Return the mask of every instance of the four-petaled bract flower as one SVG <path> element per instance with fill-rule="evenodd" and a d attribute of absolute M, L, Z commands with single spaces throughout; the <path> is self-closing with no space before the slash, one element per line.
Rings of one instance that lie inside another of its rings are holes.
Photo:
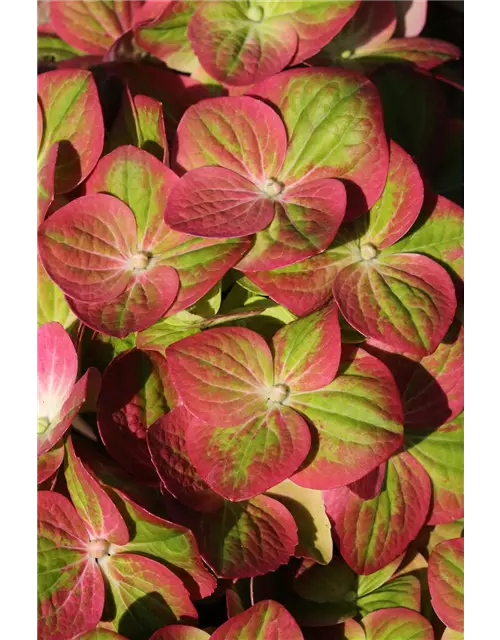
<path fill-rule="evenodd" d="M 336 307 L 331 306 L 284 327 L 275 334 L 272 343 L 273 353 L 261 336 L 245 328 L 217 328 L 189 337 L 170 346 L 166 353 L 170 374 L 180 399 L 193 417 L 187 432 L 187 450 L 190 459 L 209 486 L 229 500 L 243 500 L 259 494 L 293 474 L 293 480 L 302 486 L 319 489 L 342 486 L 358 479 L 385 460 L 401 445 L 403 437 L 401 404 L 395 383 L 387 367 L 361 349 L 341 354 L 340 333 Z M 311 446 L 311 434 L 308 422 L 312 425 L 315 446 Z"/>
<path fill-rule="evenodd" d="M 87 195 L 76 199 L 56 211 L 39 227 L 39 255 L 47 273 L 66 295 L 71 310 L 89 326 L 108 335 L 121 337 L 149 326 L 166 313 L 174 313 L 191 305 L 204 295 L 241 257 L 249 245 L 248 240 L 201 240 L 173 230 L 164 223 L 163 215 L 169 193 L 178 180 L 176 175 L 149 153 L 131 146 L 122 146 L 100 160 L 86 186 Z"/>
<path fill-rule="evenodd" d="M 179 172 L 188 171 L 174 187 L 169 197 L 165 220 L 172 228 L 201 237 L 228 238 L 256 234 L 253 247 L 239 263 L 237 268 L 250 271 L 275 268 L 292 264 L 323 251 L 332 241 L 344 217 L 353 218 L 365 212 L 381 194 L 387 176 L 388 150 L 384 132 L 379 98 L 374 86 L 364 77 L 343 70 L 302 69 L 284 72 L 253 87 L 251 96 L 213 98 L 187 109 L 178 127 L 175 164 Z M 343 178 L 343 184 L 333 178 Z"/>
<path fill-rule="evenodd" d="M 72 504 L 64 495 L 51 491 L 39 491 L 38 496 L 38 629 L 41 640 L 64 640 L 94 628 L 101 618 L 106 600 L 113 628 L 122 631 L 132 638 L 148 636 L 160 627 L 173 622 L 196 622 L 197 614 L 189 596 L 204 597 L 213 592 L 215 581 L 201 562 L 195 541 L 190 531 L 153 515 L 120 493 L 107 493 L 87 470 L 75 453 L 72 442 L 69 438 L 66 445 L 65 477 Z M 137 598 L 152 598 L 154 593 L 155 603 L 154 609 L 137 609 L 132 617 L 127 613 Z M 115 496 L 125 510 L 127 522 L 111 497 Z M 182 581 L 187 578 L 196 587 L 191 594 Z M 175 573 L 162 562 L 174 567 Z"/>

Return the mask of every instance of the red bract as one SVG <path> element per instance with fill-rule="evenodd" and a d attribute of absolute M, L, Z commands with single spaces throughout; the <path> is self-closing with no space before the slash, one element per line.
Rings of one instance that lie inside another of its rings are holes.
<path fill-rule="evenodd" d="M 464 585 L 464 538 L 459 538 L 445 541 L 436 546 L 429 559 L 429 585 L 433 606 L 440 619 L 450 628 L 460 632 L 464 632 L 464 615 L 463 611 Z"/>
<path fill-rule="evenodd" d="M 42 189 L 51 188 L 51 180 L 56 193 L 68 192 L 85 179 L 94 167 L 102 152 L 104 133 L 103 119 L 96 86 L 91 74 L 86 71 L 58 70 L 43 74 L 38 77 L 39 123 L 43 122 L 43 133 L 39 133 L 41 140 L 39 144 L 38 159 L 39 171 L 42 175 Z M 49 205 L 45 205 L 39 215 L 42 219 Z M 58 144 L 57 151 L 54 151 L 54 144 Z M 46 178 L 49 185 L 43 184 Z M 52 154 L 58 155 L 56 160 Z"/>
<path fill-rule="evenodd" d="M 357 479 L 389 456 L 402 442 L 401 409 L 393 380 L 384 365 L 361 351 L 344 357 L 341 375 L 334 380 L 340 357 L 340 338 L 336 309 L 331 307 L 289 325 L 278 332 L 273 339 L 274 361 L 268 346 L 260 336 L 246 329 L 232 328 L 213 329 L 178 342 L 167 349 L 167 359 L 172 379 L 181 400 L 194 417 L 187 431 L 187 450 L 190 458 L 206 482 L 222 495 L 231 500 L 242 500 L 257 494 L 286 478 L 306 460 L 304 467 L 294 478 L 301 485 L 316 488 L 339 486 Z M 350 426 L 364 433 L 364 443 L 351 443 L 344 430 Z M 357 402 L 373 408 L 363 424 L 356 421 Z M 309 427 L 302 416 L 308 418 L 314 426 L 315 447 L 310 451 Z M 347 409 L 340 409 L 344 398 L 350 399 Z"/>

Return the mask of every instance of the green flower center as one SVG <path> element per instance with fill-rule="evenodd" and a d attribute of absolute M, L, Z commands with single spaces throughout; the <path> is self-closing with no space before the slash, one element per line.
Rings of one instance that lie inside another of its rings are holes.
<path fill-rule="evenodd" d="M 376 247 L 372 244 L 371 243 L 367 243 L 367 244 L 362 245 L 360 249 L 361 258 L 366 261 L 374 258 L 378 255 L 378 251 Z"/>
<path fill-rule="evenodd" d="M 247 13 L 247 17 L 250 21 L 255 22 L 261 22 L 263 18 L 264 14 L 264 11 L 262 7 L 253 5 L 248 9 Z"/>

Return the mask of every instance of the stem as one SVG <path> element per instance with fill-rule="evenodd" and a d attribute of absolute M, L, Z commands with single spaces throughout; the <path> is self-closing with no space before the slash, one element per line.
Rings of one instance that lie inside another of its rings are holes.
<path fill-rule="evenodd" d="M 82 418 L 77 415 L 73 420 L 72 425 L 74 429 L 82 435 L 90 439 L 95 442 L 98 442 L 98 439 L 90 425 Z"/>

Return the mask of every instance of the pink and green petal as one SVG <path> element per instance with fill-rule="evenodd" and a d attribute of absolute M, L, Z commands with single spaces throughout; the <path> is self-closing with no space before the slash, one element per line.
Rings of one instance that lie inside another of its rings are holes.
<path fill-rule="evenodd" d="M 208 2 L 199 4 L 189 24 L 188 35 L 192 47 L 204 69 L 213 77 L 223 84 L 241 86 L 247 86 L 278 73 L 292 61 L 298 46 L 298 37 L 291 20 L 285 17 L 266 15 L 266 3 L 246 4 L 233 0 L 222 2 Z"/>
<path fill-rule="evenodd" d="M 37 484 L 40 484 L 55 474 L 60 467 L 64 458 L 64 443 L 60 442 L 51 449 L 37 458 Z"/>
<path fill-rule="evenodd" d="M 147 429 L 160 417 L 166 414 L 173 399 L 165 359 L 159 354 L 152 351 L 146 352 L 134 349 L 118 356 L 107 368 L 103 377 L 102 388 L 97 407 L 97 418 L 100 435 L 109 454 L 124 468 L 134 476 L 150 481 L 157 480 L 157 475 L 151 460 L 146 440 Z"/>
<path fill-rule="evenodd" d="M 309 457 L 301 470 L 293 477 L 293 481 L 302 486 L 317 489 L 340 487 L 361 478 L 386 460 L 403 442 L 402 410 L 397 387 L 387 367 L 378 360 L 360 349 L 343 355 L 340 366 L 340 374 L 330 385 L 313 392 L 292 393 L 288 404 L 308 418 L 314 427 L 313 443 L 317 439 Z"/>
<path fill-rule="evenodd" d="M 362 625 L 365 630 L 367 640 L 435 640 L 434 631 L 429 621 L 417 612 L 404 608 L 393 608 L 389 609 L 382 609 L 372 612 L 362 619 Z"/>
<path fill-rule="evenodd" d="M 58 417 L 75 384 L 78 368 L 78 360 L 76 350 L 71 339 L 59 322 L 50 322 L 39 327 L 37 333 L 37 369 L 38 391 L 38 420 L 47 420 L 49 424 Z"/>
<path fill-rule="evenodd" d="M 442 542 L 434 548 L 429 558 L 428 577 L 433 608 L 438 616 L 447 626 L 456 631 L 463 632 L 464 628 L 464 538 L 457 538 Z"/>
<path fill-rule="evenodd" d="M 389 154 L 383 125 L 382 110 L 378 93 L 372 83 L 364 77 L 346 70 L 315 69 L 295 69 L 283 72 L 254 86 L 251 90 L 251 94 L 267 101 L 278 110 L 289 133 L 288 148 L 284 164 L 277 178 L 287 184 L 305 180 L 336 177 L 347 181 L 347 218 L 352 219 L 366 212 L 381 195 L 387 177 Z"/>
<path fill-rule="evenodd" d="M 99 1 L 90 2 L 70 0 L 72 2 L 50 1 L 50 21 L 57 34 L 67 43 L 87 54 L 104 55 L 121 36 L 132 28 L 135 15 L 143 3 L 137 0 L 128 1 L 122 0 L 115 0 L 111 2 Z"/>
<path fill-rule="evenodd" d="M 44 166 L 53 143 L 60 143 L 55 170 L 55 193 L 64 193 L 71 190 L 86 178 L 94 167 L 102 151 L 104 136 L 103 118 L 96 85 L 90 72 L 81 70 L 61 69 L 38 75 L 38 96 L 44 118 L 44 133 L 38 156 L 38 166 Z M 56 5 L 69 5 L 69 3 L 53 2 L 52 7 Z"/>
<path fill-rule="evenodd" d="M 272 356 L 269 348 L 264 339 L 256 333 L 245 328 L 230 327 L 211 329 L 200 334 L 188 337 L 168 347 L 166 355 L 172 381 L 181 399 L 188 410 L 200 420 L 223 427 L 234 426 L 251 419 L 265 410 L 268 395 L 273 383 Z"/>
<path fill-rule="evenodd" d="M 398 351 L 422 357 L 435 351 L 445 335 L 454 317 L 456 309 L 456 300 L 453 282 L 444 268 L 426 256 L 411 253 L 375 256 L 371 253 L 367 258 L 346 267 L 336 276 L 333 286 L 334 297 L 344 317 L 359 333 L 388 345 Z"/>
<path fill-rule="evenodd" d="M 303 640 L 303 635 L 297 623 L 289 612 L 280 603 L 270 600 L 265 600 L 258 603 L 246 611 L 235 616 L 227 621 L 212 634 L 211 640 L 279 640 L 284 637 L 288 640 Z"/>
<path fill-rule="evenodd" d="M 119 147 L 101 159 L 86 184 L 86 193 L 106 193 L 119 199 L 129 207 L 133 213 L 137 224 L 137 251 L 152 252 L 155 257 L 158 252 L 157 248 L 169 237 L 170 231 L 164 224 L 163 219 L 166 203 L 170 193 L 178 181 L 178 177 L 168 168 L 148 152 L 130 145 Z"/>
<path fill-rule="evenodd" d="M 172 315 L 191 306 L 200 300 L 238 261 L 249 248 L 251 243 L 250 239 L 204 239 L 194 237 L 171 230 L 169 234 L 158 249 L 162 252 L 159 258 L 161 263 L 172 267 L 177 271 L 180 281 L 180 289 L 176 300 L 167 315 Z"/>
<path fill-rule="evenodd" d="M 99 382 L 99 372 L 91 366 L 73 387 L 68 398 L 66 399 L 59 412 L 53 420 L 49 421 L 47 416 L 40 416 L 38 420 L 38 438 L 37 447 L 38 455 L 42 455 L 51 449 L 63 436 L 79 412 L 88 396 Z"/>
<path fill-rule="evenodd" d="M 333 553 L 333 544 L 329 520 L 326 514 L 324 503 L 321 492 L 302 487 L 289 480 L 285 481 L 268 490 L 265 494 L 279 501 L 290 511 L 297 525 L 299 542 L 295 550 L 295 556 L 313 560 L 320 564 L 326 564 L 331 561 Z"/>
<path fill-rule="evenodd" d="M 237 426 L 223 428 L 195 420 L 189 426 L 187 432 L 187 451 L 190 459 L 206 483 L 216 492 L 230 501 L 243 501 L 258 495 L 282 481 L 295 472 L 305 458 L 310 448 L 310 433 L 307 424 L 301 416 L 288 407 L 277 404 L 266 411 Z"/>
<path fill-rule="evenodd" d="M 191 0 L 180 0 L 162 3 L 150 1 L 145 4 L 140 14 L 141 21 L 146 24 L 139 24 L 134 32 L 135 40 L 140 47 L 165 63 L 171 69 L 185 73 L 191 73 L 199 67 L 199 63 L 193 51 L 187 35 L 189 23 L 197 4 Z"/>
<path fill-rule="evenodd" d="M 254 246 L 238 264 L 238 268 L 244 271 L 266 270 L 287 266 L 319 253 L 327 248 L 335 236 L 344 216 L 346 204 L 345 188 L 338 180 L 324 179 L 305 182 L 286 189 L 275 203 L 274 218 L 268 227 L 256 234 Z"/>
<path fill-rule="evenodd" d="M 336 274 L 339 270 L 339 262 L 334 248 L 329 248 L 324 252 L 288 266 L 277 269 L 260 271 L 254 271 L 246 273 L 246 277 L 265 292 L 270 298 L 289 309 L 296 315 L 305 316 L 316 311 L 332 299 L 332 285 Z"/>
<path fill-rule="evenodd" d="M 318 311 L 285 326 L 276 333 L 273 338 L 274 362 L 274 376 L 275 384 L 285 384 L 292 393 L 298 393 L 318 390 L 332 382 L 337 372 L 341 354 L 340 329 L 338 318 L 338 311 L 336 305 L 330 305 Z"/>
<path fill-rule="evenodd" d="M 293 518 L 289 511 L 279 502 L 266 496 L 258 496 L 247 502 L 233 503 L 226 501 L 218 512 L 203 514 L 199 541 L 202 555 L 218 576 L 230 579 L 258 576 L 277 569 L 281 565 L 287 563 L 298 543 L 297 528 Z"/>
<path fill-rule="evenodd" d="M 202 237 L 217 238 L 237 238 L 250 235 L 267 227 L 274 215 L 274 202 L 252 182 L 232 171 L 218 167 L 201 167 L 188 171 L 174 188 L 165 211 L 165 223 L 175 230 Z"/>
<path fill-rule="evenodd" d="M 464 516 L 464 433 L 463 416 L 459 417 L 435 430 L 405 430 L 405 443 L 407 451 L 421 463 L 431 479 L 433 496 L 429 520 L 430 525 L 451 522 Z"/>
<path fill-rule="evenodd" d="M 138 95 L 133 98 L 135 113 L 135 119 L 137 135 L 137 146 L 153 155 L 162 162 L 168 164 L 169 152 L 165 129 L 162 104 L 159 101 L 144 95 Z"/>
<path fill-rule="evenodd" d="M 201 103 L 191 106 L 184 115 L 177 130 L 175 163 L 182 171 L 186 171 L 206 166 L 218 166 L 234 172 L 259 185 L 263 185 L 266 180 L 276 178 L 285 159 L 287 144 L 287 136 L 285 127 L 279 116 L 271 107 L 259 100 L 245 96 L 207 99 Z"/>
<path fill-rule="evenodd" d="M 421 465 L 409 453 L 401 452 L 388 461 L 384 483 L 379 494 L 372 498 L 364 499 L 347 486 L 323 492 L 327 512 L 332 521 L 334 536 L 339 546 L 341 554 L 349 565 L 359 574 L 368 574 L 377 571 L 399 556 L 416 537 L 426 520 L 431 498 L 431 483 L 427 474 Z"/>
<path fill-rule="evenodd" d="M 121 294 L 109 301 L 93 304 L 83 301 L 67 298 L 70 309 L 89 327 L 106 335 L 123 338 L 130 334 L 147 328 L 156 322 L 172 307 L 179 290 L 179 277 L 176 270 L 166 265 L 156 264 L 142 271 L 138 270 L 132 274 L 126 288 Z"/>
<path fill-rule="evenodd" d="M 63 640 L 94 628 L 101 618 L 104 604 L 104 584 L 97 563 L 87 552 L 88 535 L 82 522 L 68 499 L 53 491 L 42 491 L 37 493 L 38 501 L 38 633 L 40 638 Z"/>
<path fill-rule="evenodd" d="M 194 418 L 182 405 L 172 409 L 169 413 L 158 420 L 147 429 L 147 441 L 152 461 L 163 484 L 170 493 L 184 504 L 196 510 L 203 511 L 212 511 L 218 509 L 222 503 L 222 498 L 213 492 L 200 476 L 187 455 L 186 438 L 187 429 Z"/>
<path fill-rule="evenodd" d="M 360 244 L 370 243 L 378 249 L 390 246 L 399 240 L 412 227 L 420 212 L 424 201 L 424 188 L 419 169 L 410 156 L 396 143 L 390 142 L 390 160 L 387 181 L 381 196 L 366 215 L 359 219 L 358 226 L 361 233 Z"/>
<path fill-rule="evenodd" d="M 376 591 L 392 578 L 395 576 L 397 571 L 404 559 L 406 553 L 403 553 L 394 560 L 382 568 L 377 571 L 367 575 L 359 575 L 357 582 L 357 597 L 361 598 Z"/>
<path fill-rule="evenodd" d="M 316 53 L 341 31 L 344 26 L 353 16 L 360 6 L 360 0 L 336 0 L 318 3 L 314 0 L 303 0 L 299 3 L 293 0 L 286 2 L 275 2 L 266 7 L 266 2 L 261 3 L 269 14 L 278 18 L 282 16 L 291 22 L 298 36 L 298 46 L 292 61 L 294 65 L 302 62 Z"/>
<path fill-rule="evenodd" d="M 40 225 L 39 230 L 38 248 L 41 261 L 49 276 L 69 297 L 89 303 L 107 302 L 123 293 L 134 272 L 132 260 L 137 248 L 137 228 L 134 216 L 129 207 L 115 197 L 103 194 L 93 194 L 76 199 L 58 210 Z"/>
<path fill-rule="evenodd" d="M 195 600 L 209 596 L 215 590 L 216 580 L 203 563 L 199 554 L 197 543 L 191 531 L 184 527 L 156 516 L 128 498 L 123 492 L 116 490 L 112 493 L 118 497 L 117 503 L 121 505 L 122 514 L 129 523 L 132 533 L 130 541 L 123 543 L 117 551 L 143 555 L 166 564 L 172 571 L 178 575 L 191 593 L 191 597 Z"/>
<path fill-rule="evenodd" d="M 116 553 L 103 559 L 101 567 L 107 579 L 114 604 L 111 624 L 114 630 L 133 640 L 138 640 L 147 636 L 163 626 L 177 622 L 194 624 L 197 620 L 197 612 L 181 579 L 163 565 L 147 557 L 128 553 Z"/>
<path fill-rule="evenodd" d="M 419 218 L 417 228 L 409 233 L 390 248 L 390 252 L 408 252 L 421 253 L 437 260 L 446 266 L 459 277 L 463 279 L 464 225 L 464 213 L 461 207 L 443 196 L 437 196 L 437 200 L 427 202 Z"/>
<path fill-rule="evenodd" d="M 462 54 L 460 49 L 456 46 L 450 43 L 440 40 L 432 38 L 395 38 L 383 44 L 369 53 L 376 59 L 389 62 L 396 61 L 402 61 L 410 63 L 423 70 L 430 70 L 446 62 L 459 59 Z"/>
<path fill-rule="evenodd" d="M 194 627 L 183 625 L 171 625 L 157 631 L 151 636 L 150 640 L 210 640 L 210 635 L 206 632 L 200 629 Z"/>
<path fill-rule="evenodd" d="M 66 456 L 64 473 L 68 490 L 73 504 L 85 525 L 90 537 L 97 540 L 106 540 L 110 543 L 124 545 L 129 541 L 129 534 L 126 524 L 117 508 L 108 495 L 86 469 L 75 453 L 71 438 L 66 440 Z"/>
<path fill-rule="evenodd" d="M 400 607 L 418 612 L 420 612 L 421 606 L 421 587 L 419 579 L 415 576 L 411 575 L 402 575 L 391 580 L 374 591 L 358 599 L 357 602 L 361 615 L 365 616 L 374 611 L 382 609 L 396 608 Z"/>

